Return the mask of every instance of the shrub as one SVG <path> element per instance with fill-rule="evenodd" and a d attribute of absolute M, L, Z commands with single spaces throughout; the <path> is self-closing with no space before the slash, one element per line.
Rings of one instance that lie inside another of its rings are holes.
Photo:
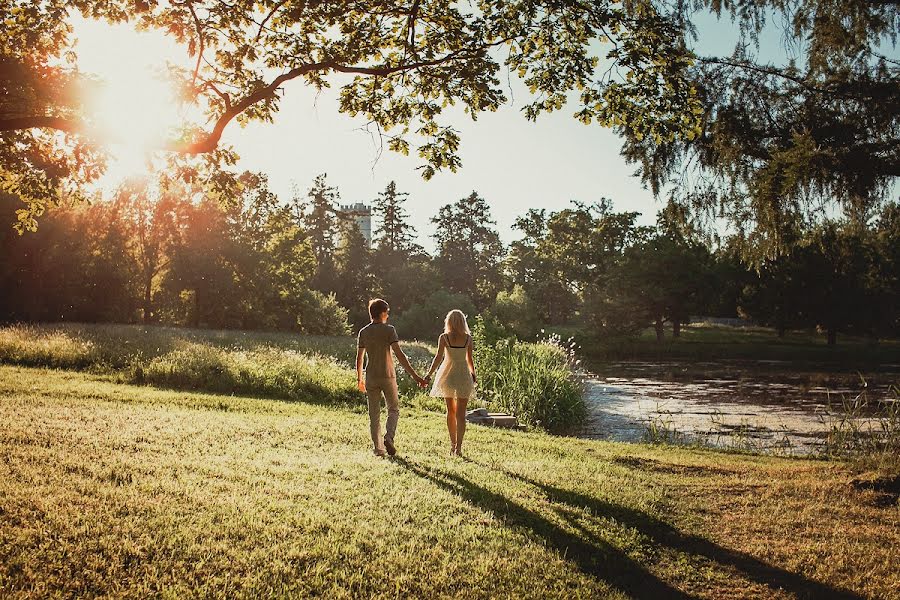
<path fill-rule="evenodd" d="M 475 312 L 475 308 L 471 300 L 465 295 L 452 293 L 445 290 L 440 290 L 430 295 L 424 302 L 413 306 L 404 312 L 396 321 L 397 329 L 402 338 L 435 339 L 443 332 L 443 322 L 446 315 L 451 309 L 459 309 L 471 319 Z"/>
<path fill-rule="evenodd" d="M 531 340 L 535 338 L 540 328 L 540 321 L 537 308 L 520 285 L 516 285 L 511 291 L 502 291 L 498 294 L 494 304 L 489 311 L 491 316 L 510 333 L 523 340 L 527 339 Z"/>
<path fill-rule="evenodd" d="M 558 337 L 552 337 L 536 343 L 526 343 L 510 339 L 501 339 L 492 343 L 485 338 L 483 321 L 478 318 L 475 329 L 475 352 L 476 368 L 479 374 L 479 398 L 492 408 L 511 412 L 524 424 L 557 433 L 571 433 L 585 418 L 584 386 L 572 345 L 562 343 Z"/>
<path fill-rule="evenodd" d="M 340 305 L 333 294 L 327 295 L 314 290 L 304 290 L 298 298 L 293 299 L 297 313 L 297 324 L 299 332 L 311 335 L 345 335 L 350 333 L 350 326 L 348 318 L 348 310 Z"/>

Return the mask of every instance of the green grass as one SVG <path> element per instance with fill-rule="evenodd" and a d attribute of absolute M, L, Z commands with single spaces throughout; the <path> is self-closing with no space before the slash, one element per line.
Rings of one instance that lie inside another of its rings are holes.
<path fill-rule="evenodd" d="M 667 328 L 664 340 L 657 343 L 654 329 L 649 328 L 633 339 L 599 339 L 579 335 L 579 342 L 585 354 L 595 360 L 633 360 L 678 359 L 701 360 L 735 359 L 772 360 L 830 363 L 849 369 L 865 366 L 900 363 L 900 340 L 874 340 L 862 337 L 839 335 L 836 346 L 828 347 L 825 335 L 809 331 L 789 331 L 780 339 L 773 329 L 761 327 L 733 327 L 698 323 L 682 327 L 681 338 L 673 338 L 671 328 Z"/>
<path fill-rule="evenodd" d="M 900 598 L 900 506 L 872 473 L 857 473 L 844 463 L 718 453 L 694 449 L 617 444 L 470 426 L 463 460 L 445 457 L 445 425 L 441 415 L 410 408 L 405 397 L 398 436 L 399 459 L 372 457 L 362 402 L 346 407 L 166 390 L 117 382 L 115 377 L 89 373 L 6 366 L 0 369 L 0 589 L 4 598 L 107 595 L 130 598 L 319 596 L 323 597 L 698 598 Z"/>

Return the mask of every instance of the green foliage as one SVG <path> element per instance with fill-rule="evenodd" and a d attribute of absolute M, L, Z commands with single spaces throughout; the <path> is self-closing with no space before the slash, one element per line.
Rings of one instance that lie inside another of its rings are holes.
<path fill-rule="evenodd" d="M 475 314 L 476 309 L 471 300 L 464 295 L 452 293 L 444 289 L 440 289 L 429 296 L 422 302 L 411 307 L 405 311 L 395 320 L 398 331 L 402 337 L 412 337 L 425 340 L 436 340 L 443 331 L 445 317 L 450 310 L 459 309 L 471 319 Z"/>
<path fill-rule="evenodd" d="M 201 390 L 218 393 L 261 396 L 314 403 L 351 405 L 358 404 L 359 398 L 354 379 L 346 364 L 338 363 L 335 359 L 272 348 L 260 348 L 249 351 L 234 350 L 193 343 L 153 359 L 140 370 L 140 380 L 149 384 L 176 389 Z"/>
<path fill-rule="evenodd" d="M 622 129 L 626 159 L 639 165 L 643 179 L 659 197 L 664 195 L 680 206 L 689 219 L 713 234 L 724 220 L 745 239 L 744 255 L 756 264 L 788 249 L 797 231 L 838 211 L 859 223 L 894 195 L 893 186 L 900 169 L 897 135 L 900 118 L 900 66 L 895 58 L 899 12 L 895 3 L 818 0 L 794 2 L 759 0 L 736 3 L 705 0 L 696 3 L 664 2 L 655 4 L 662 13 L 687 24 L 707 22 L 710 10 L 721 20 L 716 26 L 727 27 L 730 20 L 737 36 L 734 48 L 709 56 L 699 56 L 688 69 L 702 104 L 696 135 L 665 142 Z M 762 47 L 773 35 L 780 35 L 782 48 Z M 697 47 L 703 47 L 704 30 L 699 31 Z M 779 29 L 777 21 L 790 25 Z"/>
<path fill-rule="evenodd" d="M 528 1 L 478 2 L 475 6 L 448 4 L 440 0 L 422 0 L 384 10 L 383 2 L 320 3 L 246 2 L 223 8 L 213 0 L 180 3 L 76 0 L 43 0 L 26 4 L 7 1 L 0 5 L 0 19 L 9 35 L 0 58 L 15 76 L 3 78 L 0 106 L 0 190 L 14 193 L 26 203 L 19 218 L 23 228 L 33 228 L 35 220 L 68 179 L 93 180 L 101 173 L 102 160 L 85 140 L 97 139 L 88 111 L 65 92 L 88 79 L 75 68 L 70 20 L 72 13 L 162 31 L 187 47 L 195 69 L 168 68 L 168 75 L 182 92 L 183 114 L 197 116 L 183 123 L 177 136 L 160 144 L 163 149 L 185 155 L 205 154 L 207 166 L 234 164 L 234 153 L 219 146 L 224 131 L 231 122 L 272 121 L 279 110 L 285 83 L 296 78 L 315 90 L 334 85 L 340 87 L 338 111 L 363 118 L 384 133 L 388 149 L 406 154 L 412 151 L 422 159 L 421 174 L 428 179 L 439 169 L 458 170 L 460 136 L 443 110 L 457 104 L 474 119 L 481 113 L 496 110 L 506 101 L 504 72 L 517 75 L 528 88 L 531 101 L 522 110 L 528 120 L 575 103 L 579 120 L 625 129 L 637 136 L 667 141 L 695 134 L 699 109 L 697 93 L 687 77 L 690 60 L 679 21 L 663 17 L 649 2 L 622 6 L 616 2 L 568 3 Z M 226 171 L 210 169 L 207 185 L 226 197 L 234 190 L 234 179 Z M 196 161 L 187 161 L 175 169 L 188 177 L 197 173 Z M 54 130 L 71 134 L 70 140 L 56 141 Z"/>
<path fill-rule="evenodd" d="M 583 383 L 571 342 L 562 343 L 560 339 L 552 336 L 538 343 L 525 343 L 510 339 L 489 340 L 490 332 L 479 317 L 473 332 L 476 367 L 479 379 L 478 399 L 491 409 L 513 413 L 522 423 L 556 433 L 571 432 L 581 424 L 586 415 Z"/>
<path fill-rule="evenodd" d="M 410 194 L 397 191 L 396 182 L 391 181 L 386 187 L 384 192 L 380 193 L 373 202 L 373 214 L 379 217 L 380 224 L 374 231 L 374 239 L 377 252 L 389 255 L 415 255 L 422 252 L 422 247 L 415 243 L 415 228 L 407 222 L 409 216 L 403 206 Z"/>
<path fill-rule="evenodd" d="M 521 285 L 528 296 L 534 303 L 543 322 L 549 325 L 558 325 L 572 320 L 590 290 L 603 282 L 625 248 L 639 240 L 646 234 L 645 228 L 636 226 L 637 213 L 613 213 L 611 201 L 605 199 L 589 206 L 575 201 L 572 207 L 548 214 L 542 210 L 531 210 L 524 216 L 517 219 L 515 228 L 523 232 L 524 238 L 511 244 L 509 266 L 515 283 Z"/>
<path fill-rule="evenodd" d="M 591 301 L 586 307 L 586 316 L 593 323 L 595 330 L 616 333 L 639 331 L 651 322 L 656 323 L 658 336 L 662 338 L 662 324 L 667 321 L 673 322 L 677 334 L 681 324 L 687 322 L 691 314 L 699 314 L 706 305 L 704 296 L 709 288 L 711 258 L 707 249 L 702 246 L 662 235 L 658 235 L 646 241 L 627 248 L 601 288 L 593 292 Z"/>
<path fill-rule="evenodd" d="M 541 321 L 535 304 L 527 294 L 521 285 L 515 285 L 512 290 L 499 292 L 497 298 L 485 317 L 485 321 L 493 320 L 510 333 L 522 340 L 533 339 L 541 328 Z"/>
<path fill-rule="evenodd" d="M 298 290 L 297 296 L 291 299 L 293 306 L 297 312 L 297 325 L 300 332 L 310 335 L 323 335 L 330 336 L 348 334 L 351 328 L 348 319 L 348 310 L 340 305 L 334 295 L 326 295 L 314 290 L 305 290 Z"/>
<path fill-rule="evenodd" d="M 496 225 L 491 216 L 489 204 L 475 192 L 468 196 L 442 207 L 432 221 L 436 227 L 434 236 L 437 246 L 435 261 L 440 278 L 446 288 L 455 293 L 468 296 L 481 311 L 492 304 L 501 286 L 501 271 L 500 267 L 503 251 L 503 246 L 498 233 L 492 226 Z"/>

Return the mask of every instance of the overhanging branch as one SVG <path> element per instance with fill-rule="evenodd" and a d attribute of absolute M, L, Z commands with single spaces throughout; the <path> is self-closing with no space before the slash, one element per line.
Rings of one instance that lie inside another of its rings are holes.
<path fill-rule="evenodd" d="M 488 45 L 456 50 L 438 58 L 391 66 L 358 66 L 342 65 L 332 61 L 325 61 L 298 66 L 278 76 L 269 84 L 256 90 L 232 105 L 226 104 L 224 112 L 217 117 L 211 131 L 207 134 L 190 141 L 167 141 L 158 146 L 162 149 L 183 154 L 200 154 L 212 152 L 218 145 L 226 127 L 236 117 L 255 104 L 273 97 L 284 83 L 314 71 L 333 71 L 342 73 L 375 76 L 388 76 L 413 70 L 435 66 L 456 60 L 464 60 L 472 57 L 486 48 L 504 42 L 502 40 Z M 38 128 L 51 129 L 88 136 L 93 134 L 82 120 L 62 117 L 42 116 L 27 116 L 14 118 L 0 119 L 0 131 L 12 131 Z"/>

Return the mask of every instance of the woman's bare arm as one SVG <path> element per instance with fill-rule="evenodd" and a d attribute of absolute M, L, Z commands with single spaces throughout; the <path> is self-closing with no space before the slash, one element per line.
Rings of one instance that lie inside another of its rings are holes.
<path fill-rule="evenodd" d="M 433 374 L 442 362 L 444 353 L 445 341 L 445 337 L 443 334 L 439 337 L 438 344 L 438 349 L 427 374 L 424 379 L 430 379 Z"/>
<path fill-rule="evenodd" d="M 469 340 L 467 346 L 467 351 L 466 355 L 467 361 L 472 378 L 473 382 L 477 382 L 473 353 L 473 340 L 471 336 L 469 336 Z"/>

